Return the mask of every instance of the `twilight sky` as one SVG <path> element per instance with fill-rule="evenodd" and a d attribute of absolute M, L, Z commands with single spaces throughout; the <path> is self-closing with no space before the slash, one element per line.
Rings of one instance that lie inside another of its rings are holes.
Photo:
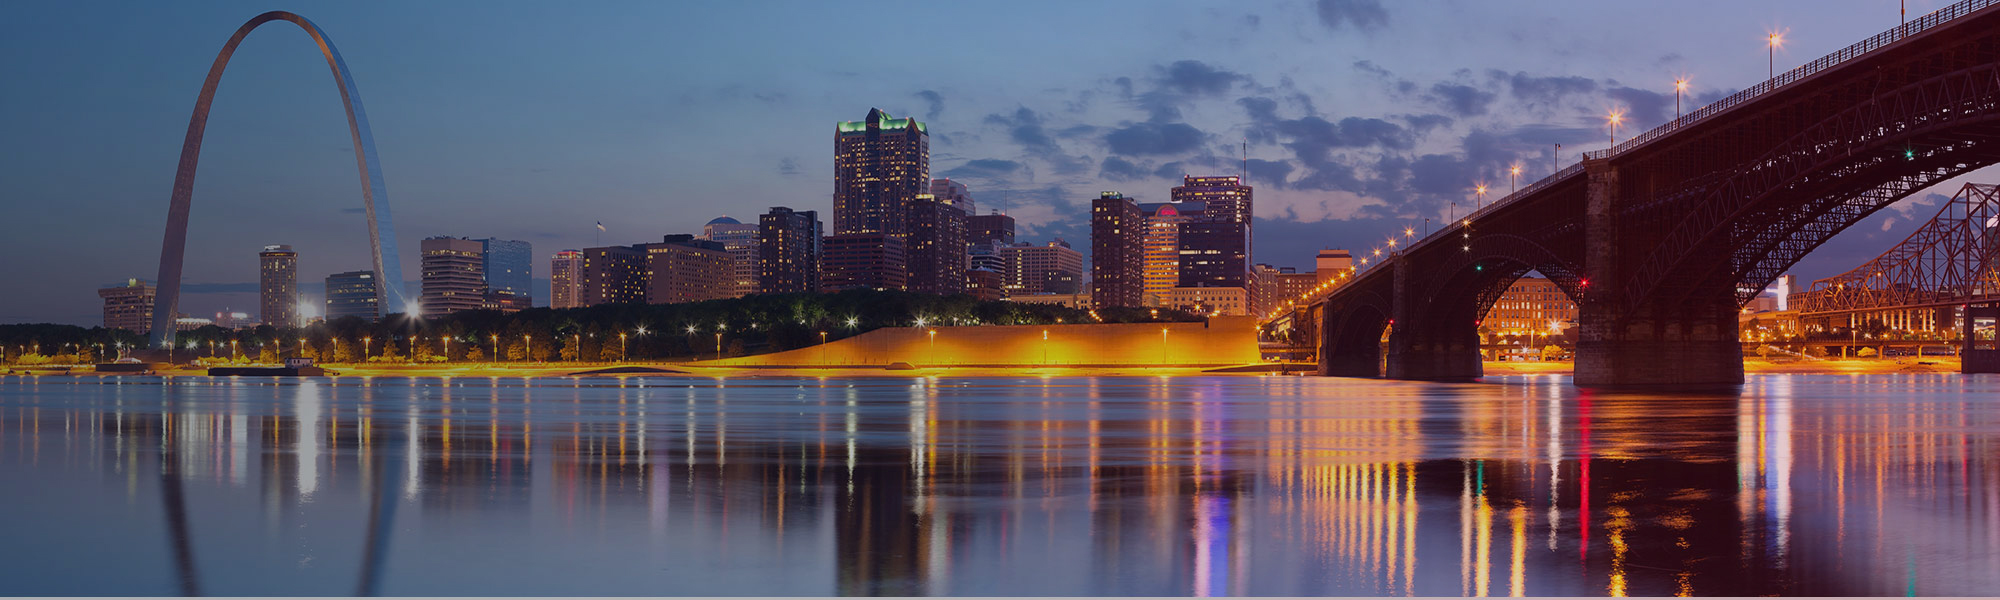
<path fill-rule="evenodd" d="M 154 275 L 177 156 L 190 110 L 215 51 L 245 19 L 279 7 L 316 21 L 346 57 L 371 119 L 408 278 L 416 277 L 418 239 L 436 235 L 517 238 L 534 244 L 536 279 L 545 279 L 549 253 L 598 244 L 595 221 L 607 224 L 602 243 L 631 244 L 692 232 L 718 214 L 749 221 L 771 205 L 816 210 L 830 220 L 833 125 L 879 108 L 929 124 L 933 175 L 965 180 L 980 206 L 1016 216 L 1024 241 L 1064 238 L 1087 250 L 1087 201 L 1104 189 L 1162 202 L 1181 174 L 1236 174 L 1246 140 L 1257 213 L 1255 261 L 1306 268 L 1318 247 L 1371 248 L 1391 231 L 1470 202 L 1475 181 L 1506 193 L 1508 163 L 1522 163 L 1525 183 L 1551 172 L 1557 142 L 1565 165 L 1610 142 L 1601 116 L 1614 106 L 1629 111 L 1621 139 L 1673 117 L 1675 76 L 1692 79 L 1688 110 L 1765 78 L 1767 30 L 1787 31 L 1776 68 L 1789 69 L 1897 24 L 1897 0 L 1796 0 L 1651 3 L 1322 0 L 1215 2 L 815 2 L 21 3 L 0 24 L 0 184 L 7 261 L 0 261 L 0 322 L 99 323 L 98 285 Z M 266 243 L 290 243 L 300 251 L 301 290 L 316 294 L 326 273 L 364 268 L 369 259 L 351 146 L 334 81 L 306 34 L 282 22 L 261 27 L 239 47 L 214 102 L 195 190 L 181 311 L 204 316 L 227 306 L 255 313 L 256 251 Z M 1836 274 L 1887 249 L 1936 210 L 1923 193 L 1858 225 L 1793 269 L 1804 280 Z M 1947 4 L 1942 0 L 1908 0 L 1913 17 Z M 1964 179 L 1929 190 L 1949 195 Z"/>

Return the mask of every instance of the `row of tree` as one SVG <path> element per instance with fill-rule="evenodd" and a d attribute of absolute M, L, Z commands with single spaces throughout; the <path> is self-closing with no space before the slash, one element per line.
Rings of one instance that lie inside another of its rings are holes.
<path fill-rule="evenodd" d="M 680 360 L 787 350 L 847 337 L 885 326 L 1012 325 L 1106 322 L 1197 321 L 1202 317 L 1181 311 L 1136 308 L 1076 309 L 1053 305 L 977 300 L 965 295 L 943 296 L 905 292 L 856 290 L 829 294 L 760 294 L 733 299 L 666 305 L 618 304 L 569 309 L 536 308 L 513 313 L 474 311 L 418 319 L 397 313 L 375 322 L 351 317 L 299 327 L 262 326 L 233 330 L 209 326 L 176 334 L 175 359 L 270 363 L 289 357 L 307 357 L 322 362 L 427 362 Z M 10 345 L 10 364 L 94 362 L 115 357 L 117 350 L 144 346 L 144 337 L 121 330 L 40 324 L 0 326 L 0 344 Z M 91 354 L 77 354 L 78 347 L 89 347 Z"/>

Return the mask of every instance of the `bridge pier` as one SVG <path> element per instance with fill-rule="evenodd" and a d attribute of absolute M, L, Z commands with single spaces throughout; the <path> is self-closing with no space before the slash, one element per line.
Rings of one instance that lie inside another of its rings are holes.
<path fill-rule="evenodd" d="M 1455 328 L 1439 321 L 1449 318 L 1432 310 L 1420 315 L 1417 303 L 1423 300 L 1409 288 L 1412 269 L 1398 268 L 1393 277 L 1392 318 L 1384 377 L 1392 379 L 1419 380 L 1469 380 L 1483 375 L 1478 332 L 1469 319 Z"/>

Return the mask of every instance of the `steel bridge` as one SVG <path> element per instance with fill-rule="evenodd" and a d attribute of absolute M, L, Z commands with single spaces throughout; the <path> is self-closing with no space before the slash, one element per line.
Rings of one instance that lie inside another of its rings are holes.
<path fill-rule="evenodd" d="M 1810 251 L 1869 214 L 1940 181 L 2000 162 L 2000 5 L 2000 0 L 1970 0 L 1937 11 L 1785 73 L 1602 151 L 1421 238 L 1400 231 L 1408 239 L 1331 285 L 1295 302 L 1291 322 L 1311 329 L 1321 375 L 1460 380 L 1482 375 L 1476 323 L 1511 282 L 1533 269 L 1546 275 L 1580 306 L 1575 382 L 1580 385 L 1692 385 L 1741 383 L 1743 376 L 1737 309 Z"/>

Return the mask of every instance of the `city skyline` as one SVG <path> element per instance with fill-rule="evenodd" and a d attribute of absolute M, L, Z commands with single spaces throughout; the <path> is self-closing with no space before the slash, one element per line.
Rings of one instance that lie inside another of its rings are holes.
<path fill-rule="evenodd" d="M 1072 7 L 1075 28 L 1119 16 L 1156 35 L 1118 51 L 1096 48 L 1064 70 L 1029 73 L 1030 87 L 982 81 L 1053 49 L 1024 49 L 997 60 L 965 57 L 1027 21 L 981 7 L 908 10 L 921 18 L 993 20 L 961 49 L 926 58 L 869 41 L 798 66 L 785 61 L 815 53 L 831 34 L 814 31 L 770 51 L 738 52 L 716 65 L 660 65 L 648 73 L 686 86 L 618 80 L 599 72 L 555 73 L 548 64 L 655 44 L 617 26 L 590 41 L 576 38 L 577 19 L 508 19 L 496 38 L 572 40 L 523 65 L 520 76 L 571 91 L 570 95 L 499 86 L 503 61 L 475 55 L 459 60 L 450 43 L 471 41 L 473 25 L 455 24 L 412 36 L 404 28 L 443 20 L 444 4 L 367 17 L 336 6 L 307 10 L 341 46 L 371 108 L 404 249 L 424 237 L 475 232 L 556 249 L 593 246 L 593 220 L 612 223 L 606 243 L 639 243 L 687 231 L 720 214 L 749 217 L 774 204 L 830 212 L 832 169 L 824 128 L 872 105 L 933 126 L 934 176 L 966 182 L 982 211 L 1000 209 L 1019 220 L 1023 240 L 1087 240 L 1087 204 L 1099 189 L 1119 189 L 1141 203 L 1163 202 L 1178 173 L 1235 174 L 1238 142 L 1249 141 L 1249 184 L 1260 188 L 1256 262 L 1304 268 L 1320 246 L 1364 248 L 1377 237 L 1470 198 L 1471 179 L 1505 185 L 1496 165 L 1519 159 L 1525 184 L 1545 173 L 1549 153 L 1529 141 L 1565 139 L 1564 153 L 1601 148 L 1610 140 L 1597 121 L 1606 105 L 1631 109 L 1625 132 L 1638 132 L 1671 115 L 1672 76 L 1689 76 L 1689 108 L 1762 80 L 1763 30 L 1790 30 L 1775 62 L 1781 71 L 1895 24 L 1895 6 L 1863 1 L 1852 11 L 1816 11 L 1788 2 L 1717 20 L 1664 9 L 1612 48 L 1587 47 L 1602 40 L 1538 41 L 1523 30 L 1630 20 L 1629 10 L 1570 4 L 1529 14 L 1489 14 L 1486 6 L 1444 15 L 1437 7 L 1330 2 L 1135 12 L 1116 6 Z M 16 194 L 49 204 L 43 214 L 24 216 L 27 244 L 57 233 L 80 240 L 72 265 L 30 260 L 4 274 L 37 290 L 0 304 L 0 322 L 96 323 L 92 292 L 101 282 L 150 277 L 172 150 L 202 70 L 229 29 L 260 7 L 136 7 L 109 21 L 78 7 L 29 7 L 22 22 L 54 25 L 5 37 L 8 49 L 31 42 L 74 51 L 47 65 L 8 64 L 26 86 L 50 90 L 44 97 L 0 99 L 11 113 L 49 116 L 20 126 L 21 147 L 4 168 Z M 307 282 L 367 265 L 340 107 L 303 36 L 262 30 L 248 38 L 218 93 L 190 243 L 182 313 L 252 306 L 256 287 L 244 248 L 288 242 L 305 255 L 298 278 Z M 1864 243 L 1832 243 L 1799 266 L 1805 279 L 1834 274 L 1906 233 L 1928 192 L 1855 226 Z M 775 25 L 788 31 L 854 24 L 858 14 L 806 6 Z M 585 117 L 599 102 L 630 110 L 649 98 L 677 109 L 646 113 L 642 128 Z M 686 142 L 754 111 L 767 117 L 711 152 Z M 889 72 L 834 68 L 826 63 L 887 57 L 912 61 Z M 1456 40 L 1424 32 L 1426 20 L 1487 23 Z M 104 73 L 103 81 L 37 86 L 65 68 Z M 463 68 L 453 86 L 424 83 L 447 67 Z M 60 226 L 89 210 L 91 227 Z M 697 177 L 725 159 L 736 162 L 713 177 Z M 537 302 L 548 299 L 545 276 L 534 281 Z M 1939 3 L 1912 2 L 1911 15 L 1929 12 Z M 414 273 L 418 257 L 406 251 L 402 270 Z M 729 20 L 727 8 L 692 18 Z M 125 44 L 152 44 L 152 52 L 125 52 Z M 668 45 L 711 42 L 706 33 Z M 1312 58 L 1276 58 L 1303 47 Z M 87 169 L 91 183 L 71 185 Z"/>

